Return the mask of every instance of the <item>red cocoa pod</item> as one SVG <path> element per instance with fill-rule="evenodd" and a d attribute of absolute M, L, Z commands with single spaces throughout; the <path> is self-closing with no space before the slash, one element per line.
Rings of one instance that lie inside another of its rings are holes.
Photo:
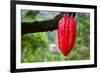
<path fill-rule="evenodd" d="M 58 45 L 60 50 L 64 56 L 67 56 L 71 51 L 74 46 L 75 41 L 76 37 L 76 21 L 73 17 L 67 16 L 63 16 L 60 20 L 58 26 Z"/>

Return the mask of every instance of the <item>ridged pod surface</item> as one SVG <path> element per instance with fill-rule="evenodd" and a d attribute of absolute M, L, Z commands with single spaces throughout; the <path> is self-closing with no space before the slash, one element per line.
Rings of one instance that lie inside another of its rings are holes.
<path fill-rule="evenodd" d="M 61 52 L 64 56 L 67 56 L 71 51 L 74 46 L 75 41 L 76 37 L 76 21 L 73 17 L 67 16 L 63 16 L 60 20 L 58 26 L 58 45 Z"/>

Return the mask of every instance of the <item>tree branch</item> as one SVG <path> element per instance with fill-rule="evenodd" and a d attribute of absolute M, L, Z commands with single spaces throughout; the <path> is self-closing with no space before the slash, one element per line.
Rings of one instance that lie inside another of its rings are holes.
<path fill-rule="evenodd" d="M 52 31 L 57 29 L 59 20 L 60 20 L 60 18 L 62 15 L 62 13 L 61 13 L 54 18 L 54 19 L 42 21 L 38 22 L 40 21 L 30 22 L 23 22 L 21 23 L 22 27 L 21 25 L 21 30 L 22 32 L 20 33 L 24 34 L 36 32 L 41 32 L 48 31 Z"/>

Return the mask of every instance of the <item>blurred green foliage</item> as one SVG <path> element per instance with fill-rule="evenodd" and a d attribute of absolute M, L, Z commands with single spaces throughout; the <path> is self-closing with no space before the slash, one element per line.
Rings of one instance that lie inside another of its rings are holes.
<path fill-rule="evenodd" d="M 38 11 L 26 10 L 22 11 L 24 10 L 21 10 L 21 21 L 24 22 L 31 22 L 36 20 L 36 15 L 40 12 Z"/>
<path fill-rule="evenodd" d="M 40 56 L 38 57 L 42 57 L 45 53 L 41 52 L 41 50 L 45 52 L 47 51 L 44 49 L 48 48 L 48 45 L 49 41 L 44 31 L 44 33 L 39 32 L 37 33 L 27 34 L 22 36 L 22 43 L 21 41 L 22 45 L 21 47 L 22 49 L 21 48 L 22 54 L 22 62 L 27 62 L 38 61 L 38 59 L 35 58 L 38 58 L 37 54 L 38 56 L 40 53 Z M 39 58 L 40 61 L 42 60 L 40 60 Z"/>
<path fill-rule="evenodd" d="M 77 23 L 77 33 L 75 45 L 73 49 L 68 56 L 63 56 L 60 52 L 58 46 L 57 39 L 57 30 L 50 32 L 51 31 L 45 32 L 41 32 L 33 33 L 22 35 L 21 44 L 21 62 L 23 63 L 32 62 L 36 62 L 53 61 L 59 61 L 76 60 L 85 60 L 90 59 L 90 14 L 88 13 L 76 13 L 76 18 L 75 16 Z M 41 20 L 41 18 L 47 20 L 53 18 L 57 14 L 60 12 L 53 12 L 39 11 L 23 10 L 22 11 L 21 16 L 22 18 L 21 19 L 23 23 L 25 21 L 30 22 L 38 20 Z M 57 51 L 52 51 L 49 49 L 53 49 L 54 48 L 50 48 L 50 44 L 52 44 L 52 43 L 56 45 L 56 49 L 58 49 Z M 49 15 L 48 18 L 46 18 L 47 14 Z"/>

